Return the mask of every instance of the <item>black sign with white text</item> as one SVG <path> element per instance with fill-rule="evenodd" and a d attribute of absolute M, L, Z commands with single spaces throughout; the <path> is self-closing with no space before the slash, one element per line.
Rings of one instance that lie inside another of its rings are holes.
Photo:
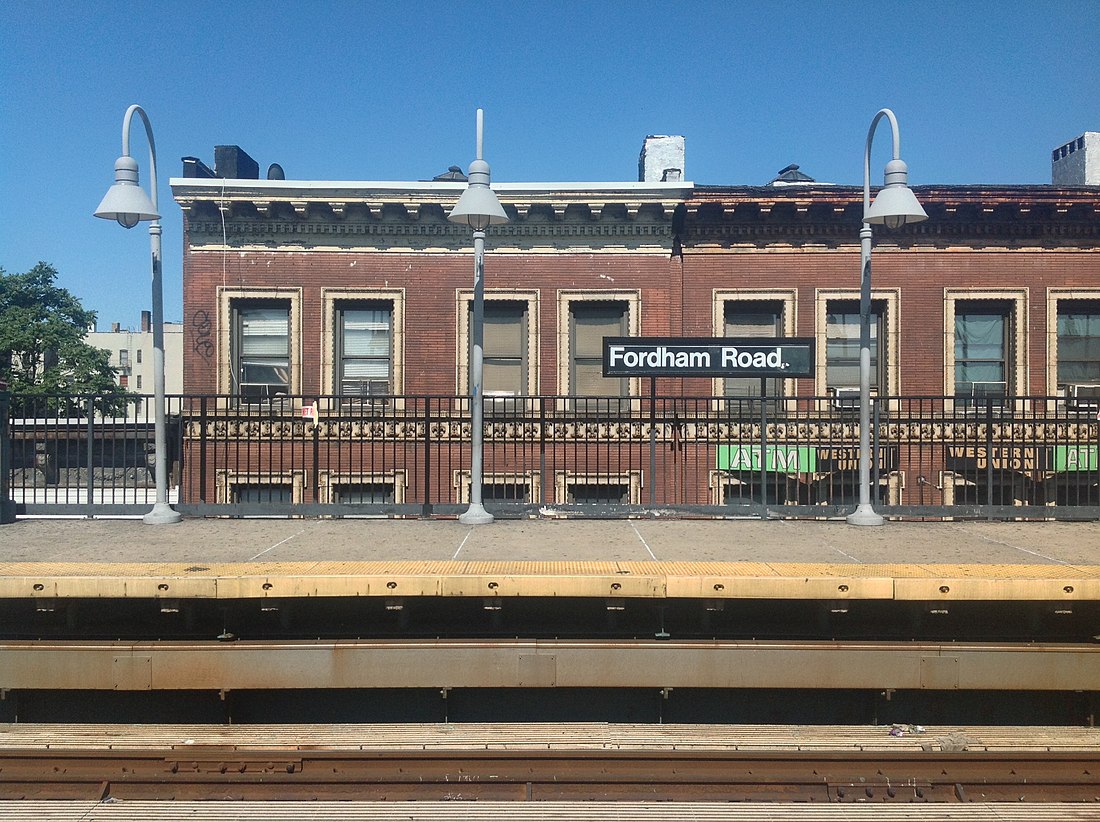
<path fill-rule="evenodd" d="M 705 376 L 740 377 L 812 377 L 814 364 L 814 340 L 809 338 L 763 338 L 757 337 L 685 338 L 605 337 L 603 341 L 603 376 L 673 376 L 682 377 Z"/>

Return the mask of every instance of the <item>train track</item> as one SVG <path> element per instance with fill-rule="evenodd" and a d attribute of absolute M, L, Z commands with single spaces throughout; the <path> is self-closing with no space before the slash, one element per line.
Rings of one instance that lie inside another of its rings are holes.
<path fill-rule="evenodd" d="M 381 750 L 236 749 L 230 745 L 111 750 L 11 748 L 0 751 L 0 800 L 54 799 L 85 800 L 326 800 L 647 801 L 885 803 L 1090 802 L 1100 817 L 1100 751 L 867 751 L 563 750 Z"/>

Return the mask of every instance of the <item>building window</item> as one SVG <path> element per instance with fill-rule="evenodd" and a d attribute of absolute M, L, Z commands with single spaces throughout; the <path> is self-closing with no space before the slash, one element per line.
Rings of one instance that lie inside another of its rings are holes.
<path fill-rule="evenodd" d="M 860 310 L 858 301 L 834 300 L 828 302 L 826 313 L 826 388 L 829 393 L 836 393 L 845 389 L 858 389 L 860 382 Z M 884 336 L 880 333 L 883 305 L 877 301 L 872 301 L 870 313 L 870 385 L 872 392 L 883 393 L 880 388 L 884 383 Z"/>
<path fill-rule="evenodd" d="M 1010 303 L 999 301 L 956 301 L 954 316 L 954 394 L 961 398 L 1005 397 L 1013 392 L 1012 329 L 1012 307 Z"/>
<path fill-rule="evenodd" d="M 627 396 L 629 391 L 627 378 L 603 377 L 603 337 L 627 336 L 628 330 L 628 308 L 626 303 L 619 301 L 583 301 L 570 304 L 569 340 L 570 358 L 570 393 L 581 397 L 598 396 Z"/>
<path fill-rule="evenodd" d="M 393 482 L 369 482 L 367 483 L 343 483 L 333 486 L 333 501 L 338 504 L 393 504 L 395 500 L 395 487 Z"/>
<path fill-rule="evenodd" d="M 232 488 L 232 503 L 255 503 L 259 504 L 274 503 L 293 503 L 293 488 L 292 484 L 272 483 L 233 483 Z"/>
<path fill-rule="evenodd" d="M 985 291 L 949 288 L 944 291 L 945 304 L 944 393 L 956 397 L 956 405 L 963 407 L 986 407 L 983 398 L 1002 398 L 1015 395 L 1028 386 L 1027 361 L 1027 333 L 1028 289 L 992 289 Z M 1047 314 L 1051 332 L 1050 346 L 1054 345 L 1054 315 Z M 1054 357 L 1049 362 L 1049 379 L 1054 380 Z M 1051 311 L 1057 303 L 1055 299 L 1050 301 Z"/>
<path fill-rule="evenodd" d="M 378 472 L 362 471 L 337 472 L 333 471 L 320 471 L 318 479 L 317 499 L 321 503 L 330 503 L 346 505 L 378 505 L 401 504 L 405 502 L 406 475 L 404 470 Z"/>
<path fill-rule="evenodd" d="M 339 398 L 388 397 L 384 402 L 400 406 L 404 387 L 403 364 L 404 328 L 404 292 L 399 289 L 326 289 L 322 290 L 322 327 L 320 384 L 322 396 Z M 326 408 L 331 400 L 323 399 L 320 404 Z"/>
<path fill-rule="evenodd" d="M 487 502 L 516 503 L 532 503 L 541 501 L 540 476 L 538 472 L 498 473 L 488 473 L 483 475 L 482 488 L 482 499 Z M 471 476 L 468 470 L 455 471 L 454 479 L 459 503 L 469 504 L 471 495 Z"/>
<path fill-rule="evenodd" d="M 1057 312 L 1057 384 L 1061 387 L 1080 385 L 1100 385 L 1100 299 L 1090 300 L 1059 300 Z"/>
<path fill-rule="evenodd" d="M 641 301 L 639 291 L 623 289 L 589 291 L 574 291 L 558 290 L 557 295 L 557 393 L 565 396 L 588 397 L 628 397 L 638 393 L 640 378 L 603 378 L 602 373 L 602 349 L 604 336 L 638 336 L 640 327 Z M 561 409 L 570 406 L 575 410 L 596 412 L 612 410 L 627 412 L 631 410 L 630 404 L 619 400 L 582 399 L 561 401 Z"/>
<path fill-rule="evenodd" d="M 142 375 L 136 375 L 136 390 L 141 391 L 142 389 Z"/>
<path fill-rule="evenodd" d="M 302 471 L 275 472 L 270 474 L 252 473 L 239 473 L 227 470 L 219 470 L 216 475 L 216 499 L 219 504 L 250 503 L 256 504 L 277 503 L 300 503 L 304 497 L 305 475 Z"/>
<path fill-rule="evenodd" d="M 290 307 L 287 301 L 264 301 L 260 302 L 242 302 L 234 304 L 233 321 L 233 350 L 232 393 L 240 394 L 244 401 L 256 401 L 290 393 Z"/>
<path fill-rule="evenodd" d="M 724 335 L 728 337 L 747 337 L 774 338 L 784 336 L 783 301 L 753 300 L 749 301 L 726 301 L 724 316 Z M 759 397 L 761 390 L 761 378 L 725 378 L 724 383 L 724 393 L 727 398 Z M 777 397 L 783 394 L 783 380 L 779 378 L 766 378 L 764 391 L 768 397 Z"/>
<path fill-rule="evenodd" d="M 559 471 L 556 475 L 556 502 L 560 504 L 594 505 L 613 504 L 631 504 L 636 505 L 641 503 L 643 478 L 641 471 L 594 475 L 590 474 L 573 474 L 569 472 Z"/>
<path fill-rule="evenodd" d="M 340 395 L 346 397 L 384 396 L 392 393 L 392 360 L 393 343 L 392 326 L 393 310 L 392 303 L 345 304 L 338 308 L 337 373 L 336 384 Z"/>
<path fill-rule="evenodd" d="M 523 409 L 525 400 L 507 399 L 511 397 L 528 397 L 538 392 L 538 331 L 539 291 L 492 291 L 485 295 L 483 337 L 483 389 L 486 400 L 486 413 L 509 413 Z M 457 292 L 456 315 L 457 344 L 456 349 L 456 394 L 469 395 L 471 384 L 473 291 L 462 289 Z"/>
<path fill-rule="evenodd" d="M 486 397 L 522 396 L 527 394 L 528 372 L 528 307 L 526 302 L 506 300 L 489 300 L 484 303 L 483 350 L 483 390 Z M 470 357 L 472 362 L 472 340 L 470 346 Z M 472 301 L 470 309 L 472 322 Z"/>
<path fill-rule="evenodd" d="M 141 365 L 142 361 L 142 351 L 143 350 L 139 349 L 135 352 L 136 356 L 136 363 Z"/>
<path fill-rule="evenodd" d="M 130 358 L 128 350 L 119 350 L 119 363 L 121 368 L 128 368 L 130 365 Z"/>

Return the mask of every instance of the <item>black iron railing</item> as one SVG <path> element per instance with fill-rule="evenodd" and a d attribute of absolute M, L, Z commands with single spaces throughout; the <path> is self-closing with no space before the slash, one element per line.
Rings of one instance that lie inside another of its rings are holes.
<path fill-rule="evenodd" d="M 501 516 L 554 513 L 617 516 L 672 512 L 720 516 L 841 516 L 858 501 L 859 413 L 848 398 L 808 397 L 766 400 L 707 397 L 538 397 L 487 397 L 485 406 L 483 495 L 487 509 Z M 168 397 L 170 501 L 182 512 L 240 515 L 447 515 L 463 511 L 469 499 L 471 434 L 468 396 L 420 395 L 354 398 L 283 396 L 259 400 L 220 395 Z M 1100 424 L 1095 406 L 1060 397 L 960 398 L 929 396 L 874 399 L 871 460 L 873 501 L 885 514 L 912 517 L 1100 518 Z M 124 412 L 105 414 L 95 397 L 15 398 L 11 402 L 7 476 L 16 507 L 24 513 L 140 513 L 154 500 L 152 401 L 135 396 Z"/>

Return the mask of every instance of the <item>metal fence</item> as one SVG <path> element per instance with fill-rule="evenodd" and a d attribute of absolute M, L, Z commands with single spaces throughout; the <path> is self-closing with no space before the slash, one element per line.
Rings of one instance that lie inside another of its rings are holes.
<path fill-rule="evenodd" d="M 499 516 L 542 514 L 602 516 L 660 515 L 836 517 L 852 511 L 858 498 L 858 410 L 849 398 L 583 397 L 487 397 L 484 427 L 484 499 L 487 510 Z M 268 399 L 191 395 L 168 397 L 170 503 L 190 515 L 411 516 L 449 515 L 464 511 L 470 495 L 470 399 L 462 396 L 312 397 L 281 396 Z M 927 396 L 876 398 L 872 411 L 872 493 L 877 509 L 891 516 L 1100 519 L 1100 424 L 1095 406 L 1060 397 L 962 398 Z M 89 397 L 12 398 L 6 474 L 17 510 L 30 514 L 134 514 L 145 512 L 154 500 L 152 398 L 133 396 L 123 409 Z"/>

